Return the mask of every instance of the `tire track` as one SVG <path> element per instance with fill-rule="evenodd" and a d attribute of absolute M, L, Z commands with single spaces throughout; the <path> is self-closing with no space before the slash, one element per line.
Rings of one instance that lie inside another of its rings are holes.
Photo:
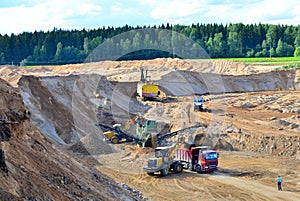
<path fill-rule="evenodd" d="M 295 201 L 300 200 L 300 195 L 293 192 L 282 191 L 278 192 L 276 188 L 277 187 L 270 187 L 254 181 L 250 181 L 232 177 L 223 174 L 219 174 L 209 177 L 210 180 L 216 181 L 241 189 L 246 192 L 251 192 L 250 196 L 251 194 L 253 199 L 265 200 L 280 201 L 284 200 L 289 201 Z"/>

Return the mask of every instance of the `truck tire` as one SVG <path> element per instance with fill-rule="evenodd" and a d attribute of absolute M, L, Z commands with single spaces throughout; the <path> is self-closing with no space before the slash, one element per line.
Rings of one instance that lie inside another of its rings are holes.
<path fill-rule="evenodd" d="M 119 142 L 119 141 L 118 137 L 114 136 L 111 138 L 111 143 L 114 144 L 118 144 Z"/>
<path fill-rule="evenodd" d="M 198 173 L 202 173 L 202 167 L 199 165 L 198 164 L 195 168 L 195 169 L 197 172 Z"/>
<path fill-rule="evenodd" d="M 178 162 L 178 164 L 177 162 L 174 166 L 174 172 L 177 173 L 181 173 L 183 171 L 183 167 L 181 163 Z"/>
<path fill-rule="evenodd" d="M 148 172 L 147 174 L 150 176 L 154 176 L 155 172 Z"/>
<path fill-rule="evenodd" d="M 163 169 L 160 171 L 161 176 L 167 176 L 169 172 L 169 167 L 167 167 Z"/>
<path fill-rule="evenodd" d="M 203 112 L 203 107 L 201 106 L 199 106 L 199 111 Z"/>

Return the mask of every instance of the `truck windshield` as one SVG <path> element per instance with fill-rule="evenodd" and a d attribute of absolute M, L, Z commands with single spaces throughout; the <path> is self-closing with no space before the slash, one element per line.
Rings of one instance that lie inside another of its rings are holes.
<path fill-rule="evenodd" d="M 207 153 L 205 158 L 208 160 L 217 159 L 218 158 L 218 154 L 215 152 L 211 153 Z"/>
<path fill-rule="evenodd" d="M 155 157 L 158 157 L 156 158 L 166 156 L 167 150 L 156 150 L 155 153 Z"/>
<path fill-rule="evenodd" d="M 203 103 L 203 99 L 195 99 L 194 102 Z"/>

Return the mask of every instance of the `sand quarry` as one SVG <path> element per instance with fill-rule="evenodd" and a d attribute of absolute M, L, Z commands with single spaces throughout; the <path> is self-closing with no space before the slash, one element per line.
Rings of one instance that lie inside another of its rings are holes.
<path fill-rule="evenodd" d="M 247 65 L 243 62 L 169 59 L 157 59 L 145 61 L 107 61 L 74 65 L 54 66 L 42 66 L 30 68 L 24 68 L 12 66 L 0 66 L 1 85 L 0 109 L 1 159 L 0 163 L 1 173 L 0 200 L 173 200 L 300 200 L 300 69 L 286 70 L 274 70 L 279 66 L 267 65 Z M 220 153 L 219 164 L 219 171 L 211 174 L 200 174 L 187 170 L 179 174 L 171 174 L 166 177 L 148 176 L 143 170 L 148 158 L 153 156 L 153 149 L 149 147 L 139 147 L 132 143 L 125 143 L 114 145 L 103 141 L 102 130 L 93 123 L 98 122 L 109 125 L 117 123 L 124 125 L 136 115 L 149 119 L 155 119 L 172 125 L 171 132 L 200 122 L 209 125 L 186 133 L 186 142 L 181 145 L 186 146 L 191 139 L 196 145 L 207 145 Z M 141 101 L 136 98 L 136 85 L 140 78 L 140 67 L 146 69 L 150 80 L 158 84 L 162 92 L 161 101 Z M 201 94 L 205 100 L 205 112 L 193 111 L 193 94 Z M 277 192 L 276 179 L 278 175 L 283 176 L 283 191 Z"/>

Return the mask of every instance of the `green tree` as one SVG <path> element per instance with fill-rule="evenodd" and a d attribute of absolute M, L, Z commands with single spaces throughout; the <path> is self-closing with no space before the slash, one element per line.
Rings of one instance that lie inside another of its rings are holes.
<path fill-rule="evenodd" d="M 147 32 L 147 34 L 145 34 L 144 41 L 143 40 L 144 45 L 142 45 L 146 48 L 152 47 L 151 46 L 152 42 L 150 38 L 150 36 Z"/>
<path fill-rule="evenodd" d="M 85 54 L 89 54 L 91 50 L 90 45 L 90 41 L 88 37 L 86 37 L 84 38 L 84 42 L 83 46 L 84 52 Z"/>
<path fill-rule="evenodd" d="M 294 41 L 294 45 L 295 47 L 299 47 L 300 45 L 300 31 L 298 31 L 298 33 Z"/>
<path fill-rule="evenodd" d="M 197 41 L 200 37 L 199 36 L 199 32 L 198 34 L 197 28 L 192 28 L 192 29 L 189 36 L 193 41 Z"/>
<path fill-rule="evenodd" d="M 0 65 L 3 64 L 5 64 L 5 55 L 2 51 L 0 54 Z"/>
<path fill-rule="evenodd" d="M 246 57 L 252 57 L 256 54 L 255 53 L 254 49 L 252 49 L 246 52 Z"/>
<path fill-rule="evenodd" d="M 42 47 L 40 49 L 40 61 L 48 61 L 48 56 L 47 53 L 48 55 L 47 48 L 44 46 L 46 45 L 42 45 Z"/>
<path fill-rule="evenodd" d="M 267 31 L 266 36 L 266 44 L 272 48 L 276 48 L 277 43 L 280 38 L 280 27 L 277 25 L 270 25 Z"/>
<path fill-rule="evenodd" d="M 224 45 L 223 36 L 222 32 L 215 34 L 213 40 L 212 37 L 210 37 L 206 44 L 208 51 L 211 57 L 215 58 L 216 57 L 224 57 Z"/>
<path fill-rule="evenodd" d="M 242 51 L 242 43 L 240 35 L 235 31 L 230 31 L 228 37 L 227 42 L 229 49 L 228 56 L 231 57 L 239 57 L 243 56 Z"/>
<path fill-rule="evenodd" d="M 131 41 L 127 38 L 128 39 L 123 40 L 125 39 L 121 39 L 120 44 L 122 51 L 122 55 L 126 55 L 129 51 L 131 46 Z"/>
<path fill-rule="evenodd" d="M 142 40 L 142 36 L 138 31 L 134 36 L 132 40 L 132 44 L 134 48 L 139 49 L 143 48 L 142 47 L 143 42 Z"/>
<path fill-rule="evenodd" d="M 293 45 L 296 37 L 297 35 L 297 33 L 295 27 L 291 26 L 287 26 L 287 27 L 284 32 L 283 35 L 283 42 L 284 42 L 290 45 Z"/>
<path fill-rule="evenodd" d="M 39 61 L 40 59 L 40 48 L 36 45 L 34 48 L 33 53 L 32 60 L 35 61 Z"/>
<path fill-rule="evenodd" d="M 80 52 L 79 49 L 76 48 L 72 46 L 67 46 L 62 49 L 62 59 L 64 63 L 72 63 L 79 62 L 79 60 L 78 56 Z"/>
<path fill-rule="evenodd" d="M 103 42 L 103 40 L 102 36 L 98 36 L 96 37 L 91 40 L 89 45 L 90 51 L 92 51 L 97 47 Z"/>
<path fill-rule="evenodd" d="M 300 57 L 300 46 L 296 47 L 296 48 L 294 52 L 294 57 Z"/>
<path fill-rule="evenodd" d="M 54 60 L 57 61 L 61 61 L 62 59 L 62 49 L 63 47 L 61 42 L 58 42 L 55 55 L 54 56 Z"/>
<path fill-rule="evenodd" d="M 276 56 L 281 56 L 279 57 L 288 56 L 292 56 L 294 52 L 294 50 L 292 46 L 284 42 L 280 39 L 279 39 L 276 50 Z"/>

